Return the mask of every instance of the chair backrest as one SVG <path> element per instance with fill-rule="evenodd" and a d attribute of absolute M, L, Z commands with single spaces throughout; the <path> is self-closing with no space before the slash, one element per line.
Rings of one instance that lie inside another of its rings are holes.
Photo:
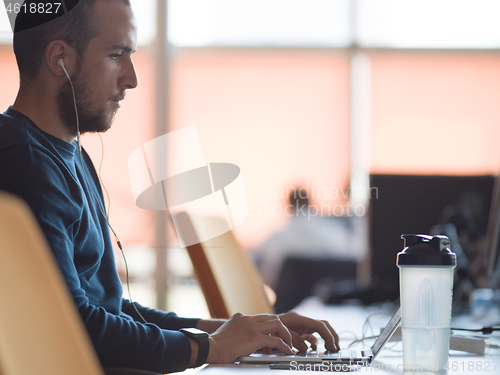
<path fill-rule="evenodd" d="M 209 240 L 194 244 L 186 247 L 202 290 L 204 294 L 212 318 L 228 318 L 238 312 L 251 315 L 262 313 L 275 313 L 265 293 L 261 277 L 253 263 L 237 242 L 231 230 Z M 225 226 L 229 229 L 228 225 L 223 218 L 200 216 L 191 216 L 184 212 L 176 214 L 177 231 L 181 231 L 179 235 L 191 238 L 195 236 L 204 238 L 203 233 L 208 228 Z"/>
<path fill-rule="evenodd" d="M 27 205 L 17 197 L 0 192 L 0 374 L 5 375 L 49 374 L 54 375 L 83 375 L 104 374 L 100 364 L 59 269 L 34 216 Z"/>

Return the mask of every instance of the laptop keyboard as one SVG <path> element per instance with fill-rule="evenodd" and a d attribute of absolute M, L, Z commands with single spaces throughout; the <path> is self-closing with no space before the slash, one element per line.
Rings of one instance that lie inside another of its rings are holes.
<path fill-rule="evenodd" d="M 332 359 L 332 360 L 337 359 L 350 359 L 354 360 L 356 359 L 360 359 L 364 357 L 363 351 L 342 349 L 338 352 L 326 352 L 310 351 L 306 353 L 299 353 L 294 356 L 301 357 L 307 357 L 311 358 L 311 357 L 315 358 L 316 357 Z"/>

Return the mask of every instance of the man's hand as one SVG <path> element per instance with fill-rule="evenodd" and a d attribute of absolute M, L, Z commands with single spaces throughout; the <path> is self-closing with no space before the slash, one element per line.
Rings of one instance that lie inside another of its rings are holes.
<path fill-rule="evenodd" d="M 262 314 L 253 316 L 249 316 L 238 313 L 233 316 L 209 337 L 210 343 L 210 348 L 207 363 L 233 363 L 240 356 L 248 355 L 264 347 L 276 348 L 286 354 L 294 354 L 292 347 L 292 336 L 289 330 L 285 326 L 277 315 Z"/>
<path fill-rule="evenodd" d="M 326 349 L 333 352 L 340 350 L 339 341 L 339 337 L 335 331 L 327 321 L 321 321 L 305 317 L 294 312 L 290 312 L 279 315 L 281 322 L 291 331 L 293 346 L 300 351 L 308 350 L 305 341 L 309 341 L 311 343 L 312 349 L 316 349 L 316 337 L 312 333 L 317 332 L 324 340 Z"/>

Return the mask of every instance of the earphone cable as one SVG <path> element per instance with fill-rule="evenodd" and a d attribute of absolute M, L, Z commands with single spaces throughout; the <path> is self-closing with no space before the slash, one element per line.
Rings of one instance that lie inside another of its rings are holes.
<path fill-rule="evenodd" d="M 76 118 L 77 132 L 77 138 L 79 155 L 86 183 L 91 193 L 94 197 L 97 203 L 99 209 L 108 226 L 112 232 L 115 237 L 116 242 L 122 254 L 125 263 L 126 273 L 126 277 L 127 289 L 130 301 L 135 311 L 145 324 L 148 323 L 142 315 L 137 308 L 135 303 L 132 298 L 130 289 L 129 280 L 129 275 L 128 266 L 124 252 L 120 241 L 116 233 L 110 224 L 107 215 L 105 214 L 100 202 L 96 194 L 93 190 L 89 182 L 85 166 L 83 162 L 80 134 L 79 118 L 78 113 L 75 93 L 72 81 L 69 75 L 63 65 L 61 65 L 65 74 L 69 81 L 73 96 L 74 105 Z M 102 184 L 102 181 L 99 182 Z"/>
<path fill-rule="evenodd" d="M 98 176 L 100 183 L 103 188 L 106 195 L 107 204 L 107 208 L 106 213 L 108 218 L 110 218 L 110 211 L 111 203 L 109 194 L 101 176 L 101 170 L 103 165 L 104 155 L 104 145 L 101 133 L 98 133 L 101 145 L 101 158 L 98 172 Z"/>

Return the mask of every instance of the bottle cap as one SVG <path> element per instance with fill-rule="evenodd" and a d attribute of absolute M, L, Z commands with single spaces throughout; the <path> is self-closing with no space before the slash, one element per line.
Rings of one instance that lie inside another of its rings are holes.
<path fill-rule="evenodd" d="M 455 267 L 457 264 L 456 254 L 450 250 L 450 242 L 447 236 L 441 235 L 434 236 L 419 234 L 404 234 L 400 237 L 404 240 L 404 249 L 397 254 L 397 266 L 434 266 Z"/>

